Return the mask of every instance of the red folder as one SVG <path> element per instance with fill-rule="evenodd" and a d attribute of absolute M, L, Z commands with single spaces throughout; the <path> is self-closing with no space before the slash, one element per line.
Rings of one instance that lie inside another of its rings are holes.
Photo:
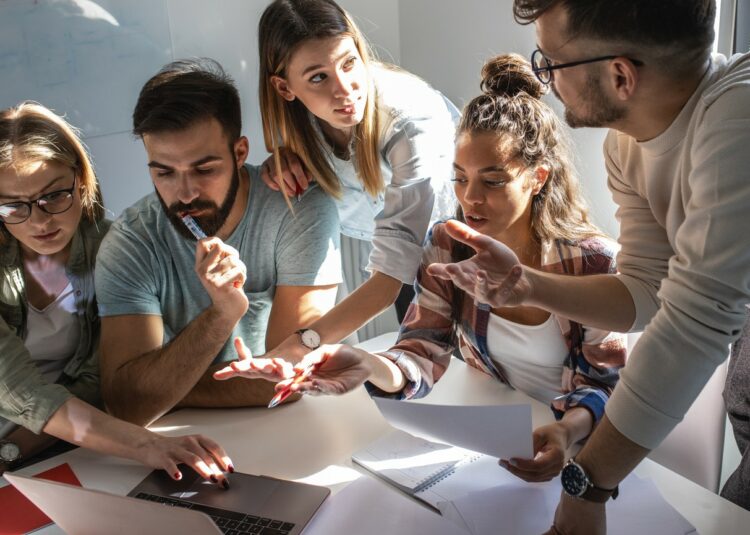
<path fill-rule="evenodd" d="M 26 533 L 52 523 L 50 519 L 30 501 L 11 485 L 0 488 L 0 530 L 0 535 L 17 535 Z M 65 463 L 34 476 L 44 479 L 78 486 L 82 485 L 69 465 Z"/>

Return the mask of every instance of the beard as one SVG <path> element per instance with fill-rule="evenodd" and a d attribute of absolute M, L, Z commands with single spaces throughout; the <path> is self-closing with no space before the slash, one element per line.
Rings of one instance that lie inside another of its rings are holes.
<path fill-rule="evenodd" d="M 573 128 L 588 127 L 603 127 L 608 126 L 621 119 L 625 116 L 625 109 L 611 102 L 601 89 L 600 80 L 599 75 L 589 74 L 579 100 L 585 103 L 589 112 L 587 115 L 572 110 L 569 106 L 565 105 L 565 119 L 567 124 Z M 552 85 L 552 91 L 558 99 L 565 104 L 553 84 Z"/>
<path fill-rule="evenodd" d="M 229 190 L 219 207 L 214 201 L 197 199 L 187 204 L 177 201 L 168 207 L 159 193 L 155 190 L 163 209 L 174 229 L 184 238 L 195 241 L 195 237 L 185 225 L 181 217 L 183 213 L 198 211 L 204 212 L 199 216 L 193 216 L 196 222 L 206 235 L 210 237 L 216 234 L 226 221 L 235 201 L 240 182 L 239 169 L 235 166 Z"/>

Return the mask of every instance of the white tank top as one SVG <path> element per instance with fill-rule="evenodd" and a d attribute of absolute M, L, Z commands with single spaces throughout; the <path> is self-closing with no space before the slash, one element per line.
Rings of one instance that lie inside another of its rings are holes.
<path fill-rule="evenodd" d="M 75 296 L 70 282 L 56 299 L 41 311 L 29 304 L 28 308 L 27 329 L 27 335 L 24 342 L 32 357 L 46 381 L 53 383 L 58 379 L 68 361 L 74 354 L 79 342 L 80 330 L 76 316 Z"/>
<path fill-rule="evenodd" d="M 564 361 L 568 353 L 566 342 L 554 315 L 550 316 L 543 324 L 530 326 L 515 323 L 494 314 L 490 314 L 487 337 L 488 352 L 492 360 L 501 367 L 511 385 L 515 388 L 546 404 L 561 394 L 561 380 Z"/>

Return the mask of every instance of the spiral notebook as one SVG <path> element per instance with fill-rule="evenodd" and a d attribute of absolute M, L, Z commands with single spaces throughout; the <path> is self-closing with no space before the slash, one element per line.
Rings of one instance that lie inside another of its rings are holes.
<path fill-rule="evenodd" d="M 395 430 L 354 454 L 352 460 L 374 474 L 406 493 L 428 504 L 436 509 L 439 502 L 456 500 L 470 492 L 490 488 L 512 480 L 513 476 L 499 465 L 497 459 L 486 455 L 454 446 L 431 442 L 399 430 Z"/>

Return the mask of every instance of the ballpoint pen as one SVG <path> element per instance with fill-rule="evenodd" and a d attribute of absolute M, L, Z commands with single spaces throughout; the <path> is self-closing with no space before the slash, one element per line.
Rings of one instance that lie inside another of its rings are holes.
<path fill-rule="evenodd" d="M 181 218 L 184 224 L 197 240 L 205 239 L 207 236 L 200 227 L 192 216 L 188 214 L 183 214 Z M 241 285 L 241 281 L 234 281 L 233 284 L 235 288 L 239 288 Z"/>
<path fill-rule="evenodd" d="M 294 379 L 274 396 L 268 404 L 268 408 L 273 408 L 282 402 L 293 393 L 291 389 L 293 385 L 299 384 L 308 378 L 313 371 L 317 369 L 318 363 L 315 363 L 300 371 L 297 371 Z"/>
<path fill-rule="evenodd" d="M 184 224 L 197 240 L 205 239 L 207 236 L 193 218 L 193 217 L 188 214 L 183 214 L 181 218 Z"/>

